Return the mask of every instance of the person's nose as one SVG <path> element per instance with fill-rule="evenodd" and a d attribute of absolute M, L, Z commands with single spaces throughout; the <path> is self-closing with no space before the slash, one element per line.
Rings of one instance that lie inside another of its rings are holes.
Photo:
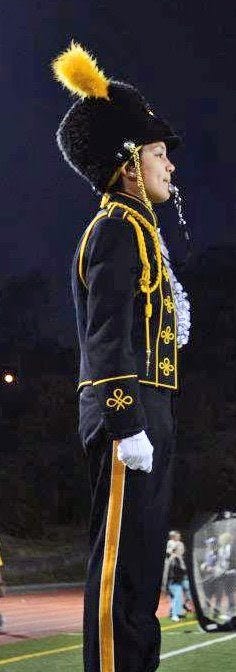
<path fill-rule="evenodd" d="M 165 167 L 168 174 L 172 174 L 175 170 L 175 166 L 170 160 L 168 156 L 166 156 Z"/>
<path fill-rule="evenodd" d="M 167 167 L 166 165 L 168 172 L 172 174 L 175 170 L 175 165 L 171 163 L 169 159 L 167 161 Z"/>

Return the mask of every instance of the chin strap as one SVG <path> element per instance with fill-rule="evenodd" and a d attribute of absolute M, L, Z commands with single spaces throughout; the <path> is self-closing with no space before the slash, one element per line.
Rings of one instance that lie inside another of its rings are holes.
<path fill-rule="evenodd" d="M 132 158 L 133 160 L 136 171 L 137 180 L 137 184 L 139 189 L 140 197 L 148 208 L 150 210 L 153 212 L 152 204 L 147 195 L 142 174 L 140 160 L 140 151 L 143 145 L 136 145 L 134 141 L 130 140 L 124 142 L 121 152 L 116 153 L 119 160 L 122 156 L 122 153 L 125 151 L 126 158 L 128 154 L 129 158 L 124 161 L 124 162 L 115 172 L 112 176 L 107 186 L 107 190 L 108 189 L 115 184 L 119 177 L 121 172 L 122 166 L 127 165 Z"/>
<path fill-rule="evenodd" d="M 150 209 L 152 212 L 152 204 L 147 195 L 142 174 L 141 170 L 140 157 L 140 152 L 141 146 L 136 146 L 134 142 L 130 141 L 124 142 L 124 148 L 130 152 L 130 155 L 134 162 L 135 167 L 136 171 L 137 183 L 139 190 L 141 198 L 149 210 Z"/>

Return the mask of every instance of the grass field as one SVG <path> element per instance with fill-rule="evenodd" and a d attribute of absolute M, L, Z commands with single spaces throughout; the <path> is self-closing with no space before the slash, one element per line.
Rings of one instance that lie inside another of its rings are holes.
<path fill-rule="evenodd" d="M 206 634 L 200 630 L 196 622 L 192 618 L 178 624 L 172 624 L 166 619 L 162 619 L 163 640 L 162 647 L 162 672 L 197 672 L 234 672 L 236 656 L 236 633 L 216 634 Z M 48 672 L 52 670 L 56 672 L 83 672 L 82 657 L 82 634 L 66 634 L 35 640 L 30 640 L 15 644 L 2 645 L 0 649 L 0 672 Z"/>

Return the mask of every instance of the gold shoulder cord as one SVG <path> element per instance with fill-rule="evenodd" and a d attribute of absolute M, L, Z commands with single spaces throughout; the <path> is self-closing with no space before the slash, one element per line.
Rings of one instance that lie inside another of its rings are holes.
<path fill-rule="evenodd" d="M 109 194 L 105 193 L 102 199 L 100 207 L 106 207 L 109 218 L 112 214 L 112 212 L 116 206 L 125 211 L 124 213 L 123 219 L 127 219 L 133 226 L 135 230 L 137 238 L 140 258 L 142 265 L 142 274 L 139 282 L 141 291 L 146 294 L 145 317 L 146 347 L 146 374 L 148 377 L 149 373 L 151 352 L 150 341 L 150 319 L 152 315 L 152 310 L 151 295 L 157 288 L 160 284 L 161 278 L 162 261 L 160 244 L 157 229 L 144 217 L 134 209 L 122 203 L 110 200 Z M 140 224 L 147 229 L 152 238 L 155 251 L 155 256 L 157 267 L 157 276 L 152 286 L 151 283 L 150 263 L 148 257 L 144 236 Z"/>

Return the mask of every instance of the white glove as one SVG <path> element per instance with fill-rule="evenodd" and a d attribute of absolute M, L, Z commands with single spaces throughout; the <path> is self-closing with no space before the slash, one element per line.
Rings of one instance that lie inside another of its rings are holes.
<path fill-rule="evenodd" d="M 150 473 L 152 469 L 152 463 L 153 447 L 150 442 L 144 430 L 130 437 L 124 438 L 119 442 L 117 454 L 118 460 L 123 462 L 128 467 L 133 470 L 139 469 L 148 473 Z"/>

